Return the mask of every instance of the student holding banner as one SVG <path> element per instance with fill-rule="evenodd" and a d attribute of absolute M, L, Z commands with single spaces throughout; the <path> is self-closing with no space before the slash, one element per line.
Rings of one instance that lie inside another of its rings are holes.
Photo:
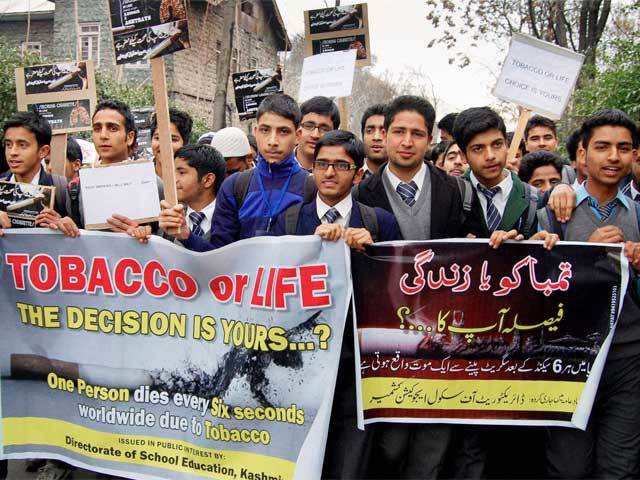
<path fill-rule="evenodd" d="M 300 124 L 300 109 L 293 98 L 283 94 L 274 94 L 263 101 L 258 109 L 255 133 L 259 149 L 259 155 L 256 168 L 232 175 L 223 184 L 217 199 L 213 220 L 211 241 L 207 241 L 182 228 L 178 237 L 187 248 L 196 251 L 207 251 L 222 247 L 238 240 L 257 236 L 272 235 L 275 222 L 278 215 L 292 205 L 301 202 L 305 195 L 305 186 L 309 185 L 313 186 L 309 175 L 298 163 L 294 154 L 296 131 Z M 184 224 L 184 213 L 179 205 L 172 207 L 164 201 L 163 205 L 161 229 L 173 229 Z"/>
<path fill-rule="evenodd" d="M 548 428 L 547 452 L 547 475 L 553 478 L 582 478 L 595 476 L 599 478 L 637 478 L 640 473 L 640 405 L 637 400 L 640 395 L 640 327 L 637 320 L 640 316 L 640 303 L 635 276 L 628 289 L 601 379 L 596 398 L 586 431 L 566 428 Z M 539 210 L 538 217 L 541 226 L 560 235 L 563 240 L 608 243 L 625 243 L 624 252 L 636 270 L 640 269 L 640 206 L 623 195 L 618 187 L 632 165 L 640 143 L 637 127 L 626 114 L 618 110 L 601 110 L 587 119 L 581 128 L 581 140 L 585 150 L 588 180 L 577 188 L 577 207 L 567 225 L 561 226 L 550 210 Z"/>

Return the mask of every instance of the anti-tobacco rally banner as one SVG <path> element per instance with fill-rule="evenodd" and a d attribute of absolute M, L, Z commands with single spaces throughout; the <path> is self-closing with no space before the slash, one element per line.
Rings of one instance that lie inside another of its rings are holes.
<path fill-rule="evenodd" d="M 628 264 L 619 246 L 570 243 L 562 243 L 548 253 L 539 242 L 509 242 L 494 251 L 484 240 L 382 243 L 372 247 L 369 255 L 352 255 L 352 269 L 360 354 L 360 425 L 382 421 L 397 422 L 557 425 L 585 428 L 628 281 Z"/>
<path fill-rule="evenodd" d="M 27 229 L 8 233 L 0 242 L 0 306 L 3 325 L 0 343 L 1 444 L 4 458 L 55 458 L 90 469 L 131 478 L 301 479 L 320 478 L 333 390 L 348 303 L 351 292 L 348 253 L 344 244 L 322 242 L 318 237 L 254 238 L 213 252 L 193 253 L 157 237 L 144 246 L 123 235 L 84 232 L 79 240 Z"/>

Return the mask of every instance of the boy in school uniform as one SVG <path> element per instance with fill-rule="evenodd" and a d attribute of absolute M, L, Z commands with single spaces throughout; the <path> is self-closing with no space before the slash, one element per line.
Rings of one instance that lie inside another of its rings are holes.
<path fill-rule="evenodd" d="M 547 428 L 546 458 L 547 476 L 553 478 L 637 478 L 640 473 L 640 405 L 637 400 L 640 394 L 640 302 L 638 292 L 637 274 L 631 277 L 613 339 L 604 368 L 586 431 L 569 428 Z M 561 227 L 551 210 L 543 209 L 537 213 L 540 225 L 561 235 L 564 240 L 609 243 L 624 243 L 624 252 L 635 270 L 640 270 L 640 206 L 624 195 L 620 187 L 635 159 L 640 141 L 636 125 L 624 112 L 617 110 L 601 110 L 585 120 L 581 130 L 581 141 L 585 151 L 588 176 L 587 181 L 577 187 L 577 207 L 567 224 Z"/>
<path fill-rule="evenodd" d="M 175 167 L 177 198 L 185 213 L 184 222 L 181 227 L 208 241 L 211 236 L 212 219 L 216 201 L 216 196 L 225 177 L 226 164 L 225 160 L 217 150 L 208 145 L 187 145 L 177 150 L 175 157 Z M 151 234 L 151 228 L 147 226 L 140 226 L 127 232 L 145 244 Z M 180 243 L 176 239 L 162 231 L 158 233 L 165 238 Z M 160 222 L 164 221 L 161 214 Z"/>
<path fill-rule="evenodd" d="M 364 146 L 351 132 L 335 130 L 328 133 L 316 143 L 312 171 L 318 191 L 316 197 L 306 203 L 294 205 L 281 214 L 276 222 L 275 233 L 279 235 L 318 235 L 327 241 L 336 241 L 343 238 L 348 245 L 357 250 L 364 250 L 365 246 L 376 241 L 388 241 L 401 239 L 399 228 L 392 214 L 382 209 L 370 207 L 353 200 L 350 189 L 361 179 L 365 155 Z M 354 360 L 354 345 L 352 317 L 349 312 L 345 328 L 325 455 L 323 478 L 362 478 L 365 473 L 368 461 L 371 429 L 360 431 L 357 427 L 357 413 Z"/>

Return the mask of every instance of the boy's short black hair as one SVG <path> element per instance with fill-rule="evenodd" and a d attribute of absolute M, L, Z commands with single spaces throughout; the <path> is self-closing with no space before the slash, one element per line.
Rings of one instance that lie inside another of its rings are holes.
<path fill-rule="evenodd" d="M 467 154 L 467 148 L 472 139 L 477 135 L 493 129 L 500 131 L 505 139 L 507 139 L 506 128 L 503 120 L 495 111 L 488 107 L 476 107 L 465 110 L 458 114 L 455 122 L 453 135 L 457 144 L 465 155 Z"/>
<path fill-rule="evenodd" d="M 365 154 L 364 145 L 353 133 L 343 130 L 334 130 L 324 135 L 318 142 L 315 147 L 314 154 L 314 160 L 318 156 L 320 149 L 327 146 L 339 146 L 343 147 L 348 156 L 353 159 L 358 170 L 364 165 L 364 160 Z"/>
<path fill-rule="evenodd" d="M 453 133 L 453 129 L 458 113 L 450 113 L 446 115 L 438 122 L 437 127 L 450 133 L 451 134 Z"/>
<path fill-rule="evenodd" d="M 248 135 L 247 133 L 247 138 L 249 142 L 251 148 L 256 152 L 258 152 L 257 142 L 255 137 L 254 135 L 249 133 Z"/>
<path fill-rule="evenodd" d="M 16 113 L 6 121 L 3 127 L 3 132 L 5 135 L 9 128 L 13 128 L 22 127 L 34 134 L 39 148 L 40 147 L 51 144 L 52 132 L 51 127 L 47 120 L 39 114 L 35 112 L 30 111 L 28 112 L 18 112 Z"/>
<path fill-rule="evenodd" d="M 361 133 L 364 137 L 366 123 L 369 118 L 373 116 L 379 115 L 384 116 L 386 109 L 386 105 L 382 104 L 374 104 L 366 109 L 363 114 L 361 120 Z"/>
<path fill-rule="evenodd" d="M 521 153 L 522 157 L 526 152 L 526 148 L 525 143 L 523 139 L 521 139 L 519 146 L 518 144 L 518 149 Z M 513 132 L 507 132 L 506 138 L 509 146 L 510 147 L 514 137 L 515 133 Z"/>
<path fill-rule="evenodd" d="M 577 158 L 577 152 L 581 138 L 580 137 L 580 129 L 577 129 L 571 133 L 567 138 L 565 144 L 569 157 L 570 162 L 575 162 Z"/>
<path fill-rule="evenodd" d="M 524 182 L 528 183 L 532 177 L 534 172 L 537 168 L 549 165 L 554 167 L 560 176 L 562 176 L 563 162 L 560 156 L 553 152 L 542 150 L 526 154 L 522 159 L 518 173 L 519 178 Z"/>
<path fill-rule="evenodd" d="M 264 113 L 272 113 L 280 116 L 292 121 L 296 129 L 299 127 L 301 118 L 301 112 L 299 107 L 295 100 L 287 94 L 277 93 L 266 97 L 259 106 L 256 117 L 256 121 L 258 121 Z"/>
<path fill-rule="evenodd" d="M 121 101 L 113 99 L 108 99 L 104 100 L 101 100 L 97 105 L 92 118 L 101 110 L 114 110 L 120 113 L 125 118 L 125 131 L 127 134 L 132 131 L 134 132 L 134 140 L 133 147 L 135 147 L 137 143 L 137 128 L 135 122 L 135 118 L 128 105 Z"/>
<path fill-rule="evenodd" d="M 533 115 L 528 121 L 525 128 L 524 135 L 524 139 L 528 139 L 528 137 L 530 130 L 536 127 L 545 127 L 550 129 L 553 133 L 556 138 L 557 136 L 557 130 L 556 123 L 552 120 L 546 117 L 539 115 Z"/>
<path fill-rule="evenodd" d="M 435 121 L 435 110 L 429 101 L 422 97 L 410 95 L 404 95 L 395 98 L 388 104 L 385 113 L 384 127 L 387 131 L 395 116 L 399 113 L 406 111 L 414 111 L 421 115 L 424 119 L 426 126 L 428 135 L 432 134 L 433 128 Z"/>
<path fill-rule="evenodd" d="M 593 134 L 595 128 L 603 126 L 617 126 L 625 128 L 630 131 L 632 139 L 632 145 L 635 150 L 639 145 L 639 135 L 638 128 L 630 117 L 623 111 L 616 109 L 603 109 L 598 111 L 586 119 L 582 125 L 580 132 L 583 147 L 586 149 Z"/>
<path fill-rule="evenodd" d="M 450 141 L 441 141 L 434 145 L 434 146 L 430 151 L 427 157 L 427 159 L 435 165 L 437 161 L 439 156 L 445 153 L 451 145 L 456 142 Z"/>
<path fill-rule="evenodd" d="M 181 158 L 185 160 L 190 167 L 194 168 L 197 172 L 199 181 L 207 174 L 211 173 L 215 175 L 214 188 L 214 193 L 217 194 L 225 178 L 226 170 L 226 163 L 223 155 L 210 145 L 185 145 L 178 150 L 175 154 L 175 158 Z"/>
<path fill-rule="evenodd" d="M 333 129 L 339 129 L 341 120 L 338 106 L 330 98 L 322 96 L 316 96 L 306 101 L 300 105 L 301 117 L 302 119 L 306 114 L 313 113 L 324 116 L 327 116 L 331 118 Z"/>
<path fill-rule="evenodd" d="M 187 113 L 174 108 L 170 108 L 169 113 L 170 123 L 174 124 L 180 134 L 185 145 L 189 144 L 193 126 L 193 121 L 191 116 Z M 154 112 L 151 122 L 151 135 L 153 136 L 157 127 L 157 118 Z"/>
<path fill-rule="evenodd" d="M 68 137 L 67 142 L 67 147 L 66 154 L 67 160 L 72 162 L 76 161 L 80 161 L 82 164 L 83 158 L 82 151 L 80 145 L 74 137 Z"/>

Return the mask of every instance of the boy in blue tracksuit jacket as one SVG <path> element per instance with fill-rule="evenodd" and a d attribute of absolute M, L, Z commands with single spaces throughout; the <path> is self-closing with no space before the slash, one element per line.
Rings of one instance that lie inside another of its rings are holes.
<path fill-rule="evenodd" d="M 300 167 L 293 153 L 296 141 L 296 131 L 299 126 L 301 115 L 299 107 L 290 96 L 282 94 L 275 94 L 266 98 L 259 107 L 257 114 L 257 124 L 254 131 L 260 153 L 255 169 L 236 173 L 225 180 L 218 195 L 212 221 L 211 236 L 209 241 L 190 232 L 186 224 L 182 205 L 171 206 L 165 202 L 161 203 L 163 208 L 160 217 L 160 226 L 166 231 L 180 227 L 180 233 L 177 237 L 185 247 L 195 251 L 207 251 L 219 248 L 242 239 L 272 234 L 277 216 L 289 207 L 303 200 L 308 173 Z"/>

